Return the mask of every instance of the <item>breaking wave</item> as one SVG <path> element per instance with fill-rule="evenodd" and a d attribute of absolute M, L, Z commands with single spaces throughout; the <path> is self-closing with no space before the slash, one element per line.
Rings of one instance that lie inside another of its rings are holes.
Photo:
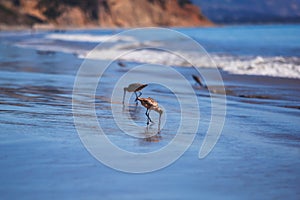
<path fill-rule="evenodd" d="M 100 50 L 93 59 L 114 59 L 111 55 L 120 55 L 129 50 L 134 48 L 138 49 L 119 58 L 125 61 L 158 64 L 174 66 L 184 66 L 188 67 L 192 65 L 182 58 L 169 52 L 158 50 L 154 48 L 148 49 L 147 46 L 155 47 L 156 46 L 161 46 L 161 42 L 155 41 L 139 41 L 135 38 L 126 36 L 111 37 L 111 35 L 74 34 L 60 33 L 50 33 L 45 35 L 43 39 L 39 39 L 37 43 L 32 40 L 19 42 L 15 45 L 28 48 L 34 48 L 39 50 L 52 51 L 56 51 L 75 54 L 80 58 L 84 59 L 93 48 L 89 46 L 85 47 L 84 45 L 66 45 L 65 43 L 95 43 L 93 47 L 108 40 L 113 43 L 104 50 Z M 209 53 L 210 57 L 206 56 L 201 57 L 195 52 L 190 52 L 187 50 L 184 55 L 188 55 L 188 59 L 192 59 L 194 63 L 198 63 L 196 67 L 212 67 L 211 65 L 212 61 L 221 69 L 230 73 L 248 75 L 257 75 L 292 78 L 300 78 L 300 58 L 293 56 L 289 57 L 277 56 L 244 56 L 228 55 L 213 53 Z M 181 40 L 181 42 L 180 46 L 184 45 Z M 172 43 L 176 43 L 176 41 L 172 41 Z"/>

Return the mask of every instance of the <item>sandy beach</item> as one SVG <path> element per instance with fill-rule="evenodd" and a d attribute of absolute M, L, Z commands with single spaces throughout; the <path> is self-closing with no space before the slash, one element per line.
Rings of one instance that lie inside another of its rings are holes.
<path fill-rule="evenodd" d="M 300 175 L 299 127 L 300 105 L 300 78 L 257 75 L 243 75 L 219 68 L 225 87 L 225 94 L 219 91 L 219 84 L 211 85 L 211 91 L 198 87 L 192 77 L 195 72 L 194 68 L 183 66 L 168 66 L 181 74 L 190 84 L 195 93 L 200 113 L 199 125 L 194 141 L 188 149 L 177 161 L 163 169 L 151 173 L 133 174 L 117 171 L 106 166 L 93 157 L 82 143 L 75 127 L 72 109 L 72 95 L 76 74 L 84 60 L 81 55 L 96 45 L 91 42 L 68 41 L 55 39 L 42 41 L 41 37 L 49 39 L 52 32 L 31 37 L 27 34 L 15 35 L 1 32 L 0 52 L 0 138 L 0 192 L 1 199 L 100 199 L 228 199 L 298 199 L 300 195 L 299 189 Z M 112 112 L 113 108 L 122 115 L 127 114 L 139 127 L 133 131 L 141 135 L 147 132 L 145 110 L 141 105 L 136 106 L 134 102 L 134 94 L 128 95 L 128 104 L 124 107 L 119 99 L 111 99 L 115 84 L 124 74 L 142 63 L 123 59 L 124 66 L 120 66 L 117 60 L 106 70 L 97 87 L 94 100 L 97 119 L 110 141 L 120 148 L 131 152 L 142 153 L 157 151 L 170 143 L 174 138 L 181 120 L 180 105 L 174 93 L 165 87 L 151 82 L 152 78 L 162 76 L 167 83 L 176 86 L 177 82 L 173 76 L 162 74 L 159 70 L 148 74 L 141 71 L 135 72 L 137 77 L 150 84 L 143 91 L 143 97 L 153 96 L 164 107 L 167 116 L 160 134 L 147 138 L 137 138 L 124 133 L 116 123 Z M 211 98 L 226 95 L 226 119 L 220 138 L 211 152 L 203 159 L 199 159 L 198 153 L 208 128 L 211 116 Z M 185 86 L 178 86 L 178 91 L 187 99 L 194 98 Z M 79 30 L 79 34 L 97 35 L 92 30 Z M 104 61 L 100 59 L 95 61 L 100 69 Z M 111 34 L 115 31 L 101 30 L 103 35 Z M 150 131 L 156 132 L 157 123 L 150 127 Z M 201 68 L 202 72 L 209 73 L 212 68 Z M 92 72 L 85 77 L 90 80 L 95 76 Z M 89 115 L 85 126 L 93 130 L 89 125 Z M 196 102 L 186 102 L 191 108 Z M 157 116 L 154 111 L 151 115 L 157 121 Z M 163 163 L 166 158 L 161 157 L 158 161 Z M 49 50 L 42 49 L 46 42 Z M 203 44 L 211 44 L 210 48 L 214 47 L 212 41 Z M 55 51 L 58 46 L 65 49 Z M 121 157 L 120 162 L 128 162 Z M 181 30 L 186 33 L 192 30 Z M 193 120 L 193 112 L 189 117 Z M 130 128 L 132 124 L 125 124 Z"/>

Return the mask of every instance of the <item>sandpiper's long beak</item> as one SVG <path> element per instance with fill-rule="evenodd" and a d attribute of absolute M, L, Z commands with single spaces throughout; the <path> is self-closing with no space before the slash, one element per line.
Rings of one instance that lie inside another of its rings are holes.
<path fill-rule="evenodd" d="M 126 89 L 124 87 L 123 99 L 122 103 L 123 103 L 124 106 L 125 97 L 126 93 Z"/>
<path fill-rule="evenodd" d="M 162 113 L 160 113 L 159 118 L 158 129 L 158 133 L 160 133 L 160 131 L 161 119 Z"/>

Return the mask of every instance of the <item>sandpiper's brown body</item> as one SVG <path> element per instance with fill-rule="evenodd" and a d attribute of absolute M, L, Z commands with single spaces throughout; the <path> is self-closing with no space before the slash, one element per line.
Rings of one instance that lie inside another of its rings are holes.
<path fill-rule="evenodd" d="M 158 126 L 160 130 L 161 116 L 163 112 L 163 111 L 159 106 L 157 102 L 157 101 L 150 97 L 146 98 L 141 98 L 139 97 L 137 98 L 146 109 L 147 107 L 146 113 L 145 113 L 148 119 L 147 120 L 147 125 L 149 125 L 149 122 L 153 122 L 152 121 L 149 115 L 150 111 L 153 110 L 159 113 L 159 122 Z"/>
<path fill-rule="evenodd" d="M 138 99 L 145 108 L 149 109 L 158 107 L 158 104 L 153 98 L 149 97 L 147 98 L 138 98 Z"/>

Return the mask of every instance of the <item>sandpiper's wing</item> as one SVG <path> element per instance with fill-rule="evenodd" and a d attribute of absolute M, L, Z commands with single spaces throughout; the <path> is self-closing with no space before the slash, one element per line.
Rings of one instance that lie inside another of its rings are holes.
<path fill-rule="evenodd" d="M 121 67 L 125 67 L 126 66 L 123 62 L 119 61 L 118 60 L 118 65 Z"/>
<path fill-rule="evenodd" d="M 154 107 L 157 107 L 158 105 L 157 101 L 150 97 L 146 98 L 149 104 Z"/>
<path fill-rule="evenodd" d="M 147 86 L 149 85 L 147 84 L 139 84 L 141 85 L 134 90 L 136 92 L 141 90 Z"/>
<path fill-rule="evenodd" d="M 130 92 L 136 92 L 141 90 L 145 87 L 149 85 L 148 84 L 134 83 L 133 83 L 131 84 L 127 87 L 127 90 Z"/>
<path fill-rule="evenodd" d="M 138 99 L 145 108 L 149 109 L 151 106 L 148 100 L 146 99 L 148 98 L 142 98 L 138 97 Z"/>
<path fill-rule="evenodd" d="M 128 84 L 127 90 L 130 92 L 135 92 L 137 88 L 141 87 L 142 84 L 138 83 L 133 83 L 129 85 Z"/>
<path fill-rule="evenodd" d="M 147 84 L 143 85 L 145 84 L 137 83 L 134 83 L 130 84 L 127 88 L 127 90 L 130 92 L 135 92 L 140 90 L 147 86 Z"/>
<path fill-rule="evenodd" d="M 200 78 L 198 76 L 194 75 L 192 75 L 193 79 L 201 86 L 203 86 L 203 85 Z"/>
<path fill-rule="evenodd" d="M 148 108 L 149 110 L 149 108 L 158 106 L 158 103 L 153 99 L 149 97 L 147 98 L 138 98 L 138 99 L 144 107 Z"/>

